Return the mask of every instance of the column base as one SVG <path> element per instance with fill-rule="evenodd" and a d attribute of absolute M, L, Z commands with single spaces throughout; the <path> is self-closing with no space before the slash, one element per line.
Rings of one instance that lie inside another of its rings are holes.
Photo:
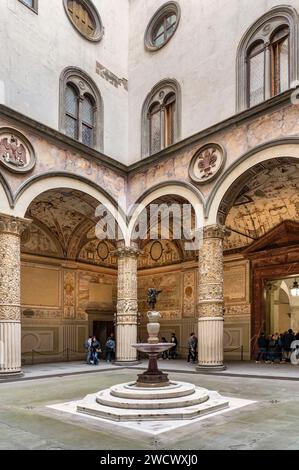
<path fill-rule="evenodd" d="M 126 367 L 124 366 L 133 366 L 141 364 L 141 361 L 136 360 L 134 361 L 128 361 L 116 360 L 114 363 L 114 365 L 122 366 Z"/>
<path fill-rule="evenodd" d="M 24 376 L 24 373 L 21 371 L 18 372 L 3 372 L 5 373 L 0 372 L 0 383 L 2 379 L 3 380 L 14 378 L 20 378 Z"/>
<path fill-rule="evenodd" d="M 208 372 L 219 371 L 223 371 L 227 369 L 227 367 L 223 364 L 221 365 L 197 365 L 196 367 L 196 371 L 201 372 Z"/>

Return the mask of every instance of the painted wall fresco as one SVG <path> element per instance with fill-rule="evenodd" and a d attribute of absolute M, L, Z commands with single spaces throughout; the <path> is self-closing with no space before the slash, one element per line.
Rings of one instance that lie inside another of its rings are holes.
<path fill-rule="evenodd" d="M 221 144 L 226 150 L 227 154 L 227 158 L 225 166 L 222 172 L 226 170 L 235 160 L 250 150 L 263 143 L 276 139 L 289 136 L 298 136 L 299 130 L 298 111 L 296 106 L 285 106 L 285 107 L 269 114 L 257 118 L 244 124 L 240 124 L 229 129 L 217 132 L 188 149 L 179 151 L 175 157 L 171 156 L 149 167 L 132 172 L 129 177 L 128 196 L 129 203 L 133 203 L 140 195 L 153 186 L 168 180 L 190 181 L 188 174 L 189 164 L 194 154 L 204 145 L 212 141 Z M 217 181 L 217 179 L 210 183 L 200 187 L 201 191 L 206 198 Z"/>
<path fill-rule="evenodd" d="M 231 231 L 230 235 L 225 239 L 224 248 L 226 250 L 234 249 L 246 246 L 258 239 L 285 220 L 299 220 L 299 164 L 291 164 L 269 170 L 265 170 L 247 182 L 246 187 L 239 198 L 231 209 L 226 220 L 226 225 Z"/>
<path fill-rule="evenodd" d="M 84 177 L 95 183 L 113 196 L 117 201 L 119 196 L 124 198 L 126 181 L 124 176 L 118 172 L 113 170 L 102 163 L 91 159 L 86 155 L 67 149 L 61 144 L 57 143 L 55 144 L 39 136 L 33 132 L 28 131 L 24 131 L 18 126 L 19 130 L 26 136 L 34 148 L 36 155 L 36 163 L 35 167 L 29 174 L 24 176 L 12 173 L 4 169 L 3 171 L 14 193 L 22 183 L 30 178 L 44 173 L 61 171 Z M 0 118 L 0 128 L 9 125 L 4 118 Z"/>

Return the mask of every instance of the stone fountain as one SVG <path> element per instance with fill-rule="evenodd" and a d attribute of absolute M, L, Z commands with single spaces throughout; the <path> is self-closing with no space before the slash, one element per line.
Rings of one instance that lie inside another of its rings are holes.
<path fill-rule="evenodd" d="M 139 374 L 136 381 L 117 385 L 93 395 L 89 395 L 77 404 L 76 408 L 77 412 L 114 421 L 133 421 L 137 422 L 144 421 L 188 420 L 200 417 L 229 407 L 229 401 L 216 392 L 199 387 L 189 383 L 169 380 L 168 375 L 158 369 L 157 361 L 159 354 L 170 349 L 174 345 L 170 343 L 159 343 L 159 336 L 160 326 L 159 319 L 162 315 L 154 309 L 159 291 L 155 289 L 148 289 L 148 304 L 151 309 L 148 313 L 149 322 L 147 326 L 149 337 L 147 343 L 131 344 L 137 350 L 146 353 L 149 358 L 148 368 L 144 373 Z"/>

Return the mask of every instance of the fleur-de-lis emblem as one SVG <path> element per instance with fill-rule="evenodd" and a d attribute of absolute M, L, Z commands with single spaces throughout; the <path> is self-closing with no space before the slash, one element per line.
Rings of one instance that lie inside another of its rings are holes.
<path fill-rule="evenodd" d="M 215 168 L 218 157 L 216 153 L 216 148 L 212 148 L 204 150 L 200 155 L 198 164 L 199 168 L 199 169 L 202 175 L 202 178 L 207 178 L 212 175 L 213 175 L 213 168 Z"/>

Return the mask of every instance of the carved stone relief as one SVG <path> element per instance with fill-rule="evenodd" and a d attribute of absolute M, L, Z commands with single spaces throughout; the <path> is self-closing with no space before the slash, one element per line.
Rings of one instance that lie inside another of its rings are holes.
<path fill-rule="evenodd" d="M 25 173 L 30 171 L 34 166 L 36 162 L 35 154 L 32 146 L 27 139 L 27 138 L 17 131 L 13 129 L 7 128 L 2 128 L 0 131 L 0 163 L 9 170 L 13 172 L 20 173 Z"/>
<path fill-rule="evenodd" d="M 195 154 L 191 161 L 189 168 L 189 176 L 191 179 L 193 181 L 200 184 L 204 184 L 210 181 L 218 175 L 225 164 L 226 156 L 225 150 L 221 146 L 217 144 L 208 144 L 198 150 Z"/>

